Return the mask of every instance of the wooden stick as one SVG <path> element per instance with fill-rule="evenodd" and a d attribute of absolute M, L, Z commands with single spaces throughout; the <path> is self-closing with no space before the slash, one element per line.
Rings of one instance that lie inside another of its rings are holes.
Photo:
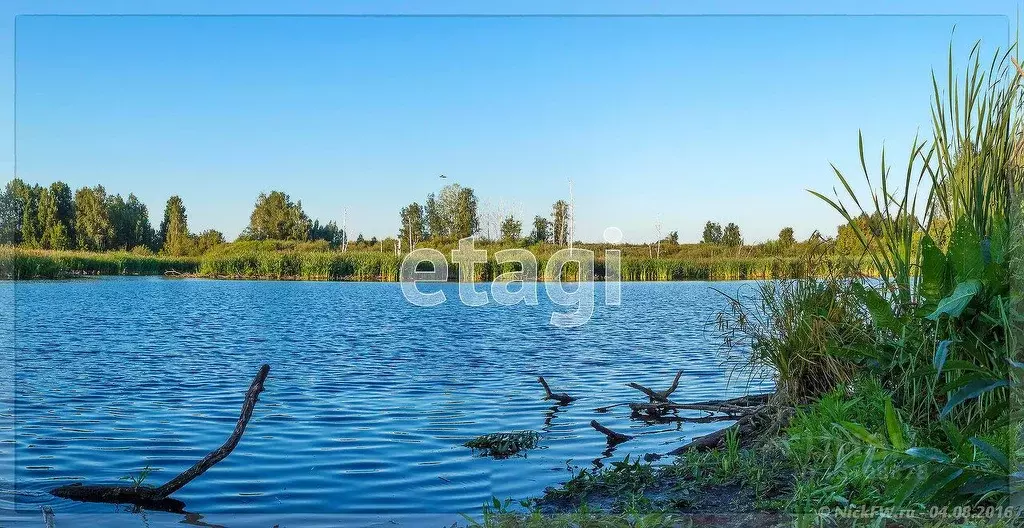
<path fill-rule="evenodd" d="M 605 427 L 595 420 L 590 421 L 591 428 L 592 427 L 606 436 L 608 444 L 613 446 L 629 440 L 634 437 L 619 433 Z"/>
<path fill-rule="evenodd" d="M 260 394 L 264 388 L 264 382 L 269 372 L 270 366 L 264 363 L 253 381 L 247 393 L 240 415 L 233 432 L 223 445 L 209 454 L 191 467 L 157 489 L 157 493 L 162 497 L 167 497 L 199 476 L 228 456 L 238 444 L 252 415 L 253 410 Z"/>
<path fill-rule="evenodd" d="M 663 403 L 633 403 L 629 404 L 630 408 L 635 412 L 639 413 L 642 412 L 650 414 L 662 414 L 669 411 L 684 410 L 724 413 L 730 415 L 743 415 L 758 412 L 763 406 L 737 406 L 725 404 L 713 404 L 699 403 L 689 404 L 669 402 Z"/>
<path fill-rule="evenodd" d="M 543 376 L 538 376 L 538 380 L 542 385 L 545 391 L 546 395 L 545 399 L 552 399 L 557 401 L 562 404 L 567 404 L 577 399 L 577 398 L 571 396 L 566 393 L 553 393 Z"/>
<path fill-rule="evenodd" d="M 57 488 L 50 492 L 55 496 L 75 500 L 90 502 L 119 503 L 129 503 L 148 508 L 179 512 L 183 510 L 184 504 L 168 497 L 173 493 L 190 482 L 227 457 L 237 445 L 249 421 L 270 369 L 269 365 L 263 364 L 252 382 L 245 398 L 238 421 L 233 432 L 224 444 L 195 464 L 160 487 L 141 485 L 135 486 L 101 485 L 84 485 L 77 483 Z"/>
<path fill-rule="evenodd" d="M 628 383 L 627 386 L 639 390 L 648 396 L 652 402 L 656 401 L 661 402 L 667 402 L 669 397 L 678 387 L 680 378 L 683 372 L 680 369 L 676 374 L 671 386 L 664 391 L 656 391 L 636 383 Z"/>

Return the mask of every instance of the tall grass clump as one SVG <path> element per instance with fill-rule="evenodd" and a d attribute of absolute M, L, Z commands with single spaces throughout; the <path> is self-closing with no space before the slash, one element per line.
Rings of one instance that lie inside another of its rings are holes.
<path fill-rule="evenodd" d="M 80 251 L 59 251 L 26 249 L 3 245 L 0 249 L 0 278 L 9 279 L 58 279 L 86 275 L 160 275 L 172 270 L 181 273 L 192 273 L 197 270 L 199 262 L 196 258 L 122 252 L 97 253 Z"/>
<path fill-rule="evenodd" d="M 399 277 L 400 259 L 393 254 L 376 252 L 301 251 L 290 250 L 278 251 L 271 249 L 243 247 L 237 249 L 208 253 L 201 258 L 198 270 L 199 275 L 213 278 L 291 280 L 347 280 L 370 281 L 397 281 Z"/>
<path fill-rule="evenodd" d="M 892 171 L 884 151 L 875 172 L 869 168 L 862 135 L 858 135 L 860 193 L 851 174 L 832 167 L 839 185 L 832 195 L 811 191 L 840 214 L 854 232 L 871 271 L 862 277 L 843 275 L 761 283 L 747 299 L 730 299 L 730 307 L 718 320 L 719 337 L 734 353 L 747 354 L 752 373 L 774 377 L 778 399 L 796 404 L 797 413 L 783 440 L 799 474 L 790 509 L 805 512 L 857 503 L 912 510 L 925 517 L 937 507 L 1024 504 L 1024 448 L 1021 444 L 1024 365 L 1020 346 L 1024 221 L 1021 211 L 1022 169 L 1021 75 L 1005 52 L 983 62 L 978 45 L 970 51 L 966 75 L 956 76 L 951 49 L 945 84 L 932 75 L 932 138 L 913 140 L 904 170 Z M 871 217 L 875 232 L 867 233 L 863 218 Z"/>
<path fill-rule="evenodd" d="M 728 353 L 742 353 L 749 375 L 758 378 L 775 378 L 776 398 L 785 403 L 801 403 L 817 398 L 852 380 L 855 374 L 855 363 L 843 352 L 865 346 L 870 339 L 870 324 L 849 281 L 838 278 L 766 281 L 755 286 L 752 293 L 728 298 L 730 309 L 717 315 L 715 331 Z"/>
<path fill-rule="evenodd" d="M 884 486 L 868 486 L 876 494 L 865 498 L 891 507 L 916 509 L 955 505 L 1003 505 L 1023 500 L 1020 433 L 1023 416 L 1018 408 L 1024 367 L 1016 334 L 1020 331 L 1019 244 L 1022 231 L 1016 198 L 1023 188 L 1019 152 L 1022 142 L 1020 77 L 1006 52 L 983 62 L 977 45 L 970 52 L 966 76 L 955 76 L 952 49 L 944 88 L 933 74 L 932 139 L 913 143 L 905 172 L 891 173 L 883 152 L 879 173 L 872 178 L 860 138 L 860 169 L 869 192 L 865 200 L 855 192 L 847 174 L 833 167 L 843 190 L 830 197 L 814 192 L 847 220 L 877 272 L 877 280 L 852 281 L 840 290 L 851 305 L 839 317 L 845 327 L 863 317 L 865 331 L 836 339 L 819 349 L 822 366 L 848 361 L 850 378 L 873 380 L 889 394 L 881 426 L 872 416 L 850 416 L 833 424 L 841 436 L 833 438 L 847 456 L 811 470 L 820 476 L 829 472 L 845 487 L 858 478 L 885 479 Z M 805 281 L 803 286 L 781 293 L 786 302 L 763 301 L 768 313 L 777 320 L 790 311 L 813 311 L 821 301 L 802 293 L 814 283 Z M 807 346 L 805 334 L 788 332 L 784 321 L 757 335 L 783 335 L 777 349 Z M 855 219 L 864 215 L 880 218 L 881 233 L 872 244 Z M 789 368 L 786 362 L 769 358 L 781 381 Z M 818 507 L 836 505 L 831 498 L 804 499 Z M 927 186 L 927 199 L 919 201 L 922 186 Z M 865 470 L 880 468 L 867 478 Z"/>

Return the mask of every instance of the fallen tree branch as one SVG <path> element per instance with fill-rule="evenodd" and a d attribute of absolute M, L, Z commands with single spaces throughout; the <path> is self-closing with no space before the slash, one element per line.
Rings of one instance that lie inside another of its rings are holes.
<path fill-rule="evenodd" d="M 766 405 L 757 412 L 742 416 L 734 425 L 704 436 L 694 438 L 691 442 L 668 453 L 670 455 L 680 455 L 692 450 L 705 451 L 722 447 L 729 431 L 735 429 L 742 445 L 749 445 L 760 438 L 776 434 L 793 415 L 793 409 L 786 407 L 771 409 Z"/>
<path fill-rule="evenodd" d="M 698 403 L 688 404 L 669 402 L 662 403 L 632 403 L 628 405 L 634 413 L 657 414 L 681 410 L 700 411 L 712 413 L 723 413 L 735 417 L 742 416 L 757 412 L 761 409 L 761 406 L 737 406 L 725 404 L 716 404 Z"/>
<path fill-rule="evenodd" d="M 652 402 L 667 402 L 669 397 L 678 387 L 679 381 L 682 374 L 682 370 L 677 372 L 677 373 L 670 387 L 664 391 L 656 391 L 636 383 L 628 383 L 627 386 L 639 390 L 648 396 Z"/>
<path fill-rule="evenodd" d="M 633 438 L 632 436 L 619 433 L 605 427 L 595 420 L 590 421 L 591 428 L 592 427 L 606 436 L 608 444 L 612 446 L 625 442 Z"/>
<path fill-rule="evenodd" d="M 538 376 L 538 380 L 542 385 L 545 391 L 546 395 L 545 399 L 552 399 L 557 401 L 561 404 L 567 404 L 578 399 L 565 393 L 553 393 L 543 376 Z"/>
<path fill-rule="evenodd" d="M 132 486 L 104 485 L 85 485 L 78 483 L 59 487 L 51 491 L 54 496 L 86 502 L 128 503 L 147 508 L 181 512 L 184 504 L 168 497 L 173 493 L 190 482 L 227 457 L 239 442 L 252 415 L 253 410 L 270 369 L 269 365 L 263 364 L 252 382 L 247 392 L 235 429 L 225 443 L 198 462 L 160 487 L 140 485 Z"/>

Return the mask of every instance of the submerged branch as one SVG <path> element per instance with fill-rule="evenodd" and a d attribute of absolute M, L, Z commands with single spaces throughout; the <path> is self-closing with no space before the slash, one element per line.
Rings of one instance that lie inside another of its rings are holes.
<path fill-rule="evenodd" d="M 576 400 L 577 398 L 573 397 L 566 393 L 554 393 L 551 389 L 546 381 L 542 376 L 538 376 L 538 380 L 544 388 L 546 395 L 545 399 L 553 399 L 564 405 Z"/>
<path fill-rule="evenodd" d="M 667 402 L 669 397 L 678 387 L 682 371 L 681 369 L 676 374 L 674 379 L 670 387 L 663 391 L 656 391 L 634 382 L 629 383 L 626 385 L 642 392 L 648 396 L 652 402 Z"/>
<path fill-rule="evenodd" d="M 227 457 L 238 444 L 252 415 L 253 410 L 270 369 L 269 365 L 263 364 L 252 382 L 247 392 L 235 429 L 225 443 L 198 462 L 160 487 L 141 485 L 128 486 L 108 485 L 85 485 L 78 483 L 59 487 L 51 491 L 54 496 L 86 502 L 128 503 L 147 508 L 171 511 L 182 511 L 184 504 L 168 497 L 173 493 L 190 482 Z"/>
<path fill-rule="evenodd" d="M 625 442 L 633 438 L 632 436 L 616 432 L 602 425 L 594 419 L 590 423 L 591 427 L 605 435 L 607 438 L 608 444 L 612 446 Z"/>

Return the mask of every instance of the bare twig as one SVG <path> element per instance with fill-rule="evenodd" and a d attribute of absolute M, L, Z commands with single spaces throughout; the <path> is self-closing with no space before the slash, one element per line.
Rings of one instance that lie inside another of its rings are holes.
<path fill-rule="evenodd" d="M 632 436 L 619 433 L 605 427 L 595 420 L 590 421 L 591 427 L 605 435 L 607 438 L 608 445 L 616 445 L 634 438 Z"/>
<path fill-rule="evenodd" d="M 542 385 L 545 391 L 546 395 L 545 399 L 552 399 L 557 401 L 561 404 L 567 404 L 578 399 L 565 393 L 553 393 L 545 379 L 539 375 L 538 380 Z"/>
<path fill-rule="evenodd" d="M 120 503 L 128 503 L 140 506 L 180 512 L 184 504 L 169 498 L 170 495 L 204 473 L 214 465 L 226 458 L 237 445 L 249 421 L 270 369 L 269 365 L 263 364 L 252 382 L 248 391 L 237 423 L 233 432 L 224 444 L 195 464 L 160 487 L 145 486 L 85 485 L 78 483 L 60 487 L 50 492 L 57 497 L 89 502 Z"/>
<path fill-rule="evenodd" d="M 670 387 L 663 391 L 656 391 L 636 383 L 630 383 L 626 385 L 642 392 L 648 396 L 652 402 L 667 402 L 669 397 L 678 387 L 679 381 L 682 374 L 682 370 L 677 372 L 677 373 Z"/>

